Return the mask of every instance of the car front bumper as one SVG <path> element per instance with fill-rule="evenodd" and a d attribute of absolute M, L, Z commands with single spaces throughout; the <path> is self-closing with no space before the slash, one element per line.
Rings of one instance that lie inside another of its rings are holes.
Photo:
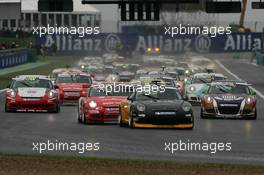
<path fill-rule="evenodd" d="M 175 116 L 143 116 L 139 114 L 134 114 L 133 121 L 134 119 L 134 127 L 145 128 L 187 128 L 193 128 L 193 123 L 194 123 L 193 119 L 193 115 L 190 113 L 185 113 L 187 114 L 182 114 Z"/>
<path fill-rule="evenodd" d="M 7 100 L 6 103 L 6 109 L 9 111 L 26 112 L 43 112 L 54 111 L 56 110 L 58 106 L 58 102 L 57 99 L 50 99 L 48 100 L 40 100 L 34 101 L 16 100 Z"/>

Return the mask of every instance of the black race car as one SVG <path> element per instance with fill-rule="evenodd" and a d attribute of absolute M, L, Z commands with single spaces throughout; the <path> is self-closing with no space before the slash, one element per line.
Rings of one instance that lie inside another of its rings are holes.
<path fill-rule="evenodd" d="M 150 93 L 144 92 L 135 91 L 126 101 L 121 103 L 120 108 L 120 113 L 119 122 L 120 126 L 124 126 L 126 124 L 132 128 L 136 127 L 145 128 L 179 128 L 192 129 L 194 125 L 193 114 L 192 107 L 190 103 L 184 100 L 177 89 L 173 87 L 160 87 L 158 91 L 151 91 Z"/>
<path fill-rule="evenodd" d="M 213 82 L 210 86 L 207 93 L 202 96 L 201 101 L 201 118 L 206 118 L 210 117 L 219 118 L 242 118 L 257 119 L 257 102 L 256 93 L 251 89 L 249 84 L 245 83 L 229 81 L 220 81 L 218 82 Z"/>

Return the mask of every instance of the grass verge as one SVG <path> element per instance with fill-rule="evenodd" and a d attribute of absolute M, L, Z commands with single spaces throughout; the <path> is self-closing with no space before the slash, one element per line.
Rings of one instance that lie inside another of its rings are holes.
<path fill-rule="evenodd" d="M 264 166 L 248 165 L 221 164 L 205 163 L 181 163 L 170 161 L 150 161 L 136 160 L 101 158 L 75 157 L 36 155 L 8 154 L 0 154 L 0 174 L 7 174 L 11 175 L 16 174 L 24 174 L 28 175 L 35 174 L 41 175 L 58 174 L 62 174 L 66 175 L 71 174 L 108 175 L 158 175 L 162 174 L 171 175 L 264 175 Z"/>
<path fill-rule="evenodd" d="M 36 37 L 24 37 L 20 38 L 10 37 L 1 37 L 0 35 L 0 39 L 1 43 L 12 44 L 10 43 L 15 42 L 19 44 L 21 48 L 22 47 L 27 47 L 30 42 L 32 42 L 34 44 L 36 39 L 34 38 Z"/>
<path fill-rule="evenodd" d="M 34 74 L 43 75 L 47 75 L 51 73 L 53 69 L 62 67 L 66 67 L 68 65 L 72 66 L 83 57 L 81 56 L 48 56 L 44 58 L 39 58 L 40 63 L 41 62 L 47 62 L 47 64 L 42 66 L 31 69 L 25 70 L 3 75 L 0 76 L 0 89 L 4 89 L 5 88 L 11 83 L 11 79 L 16 76 L 19 75 L 27 74 L 29 75 Z"/>

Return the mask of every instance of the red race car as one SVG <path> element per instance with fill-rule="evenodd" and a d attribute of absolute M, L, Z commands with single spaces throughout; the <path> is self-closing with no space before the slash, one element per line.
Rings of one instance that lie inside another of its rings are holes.
<path fill-rule="evenodd" d="M 56 113 L 60 111 L 59 98 L 57 92 L 54 88 L 51 80 L 45 76 L 37 75 L 22 75 L 12 79 L 12 83 L 10 87 L 6 92 L 5 112 L 13 112 L 17 111 L 26 112 L 56 112 Z"/>
<path fill-rule="evenodd" d="M 118 121 L 119 111 L 119 106 L 122 100 L 126 99 L 133 91 L 130 87 L 126 87 L 121 90 L 121 88 L 117 89 L 116 85 L 109 85 L 105 86 L 95 85 L 90 88 L 88 92 L 87 97 L 83 97 L 79 99 L 78 110 L 78 122 L 82 123 L 95 122 L 93 123 L 100 122 L 98 123 L 112 122 L 116 122 Z"/>
<path fill-rule="evenodd" d="M 70 103 L 78 103 L 78 101 L 80 97 L 84 97 L 87 95 L 87 91 L 89 87 L 90 87 L 92 83 L 92 79 L 90 75 L 88 74 L 83 73 L 78 74 L 72 73 L 64 73 L 58 75 L 55 81 L 55 88 L 58 89 L 60 102 L 61 104 Z"/>

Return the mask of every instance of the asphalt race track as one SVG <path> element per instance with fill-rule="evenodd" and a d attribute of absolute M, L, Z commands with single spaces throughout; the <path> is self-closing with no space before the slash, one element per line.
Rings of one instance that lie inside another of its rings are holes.
<path fill-rule="evenodd" d="M 100 150 L 88 152 L 79 155 L 77 152 L 45 152 L 45 154 L 68 155 L 102 157 L 127 158 L 159 160 L 170 160 L 208 162 L 236 163 L 259 164 L 264 164 L 264 101 L 263 97 L 264 91 L 264 68 L 245 63 L 239 63 L 235 60 L 229 61 L 219 61 L 222 65 L 217 67 L 218 71 L 233 79 L 235 79 L 223 66 L 240 78 L 252 84 L 258 91 L 258 120 L 252 120 L 200 119 L 200 107 L 194 107 L 195 123 L 195 128 L 191 130 L 153 129 L 137 129 L 121 128 L 116 125 L 86 125 L 78 124 L 76 115 L 77 111 L 77 106 L 63 106 L 59 114 L 31 113 L 4 113 L 4 94 L 1 92 L 0 99 L 1 104 L 0 115 L 0 152 L 16 153 L 39 154 L 38 152 L 33 151 L 33 142 L 47 142 L 47 140 L 65 142 L 100 142 Z M 187 142 L 219 142 L 232 142 L 232 151 L 218 152 L 214 154 L 207 151 L 177 151 L 173 153 L 165 151 L 165 142 L 178 142 L 181 140 Z"/>

